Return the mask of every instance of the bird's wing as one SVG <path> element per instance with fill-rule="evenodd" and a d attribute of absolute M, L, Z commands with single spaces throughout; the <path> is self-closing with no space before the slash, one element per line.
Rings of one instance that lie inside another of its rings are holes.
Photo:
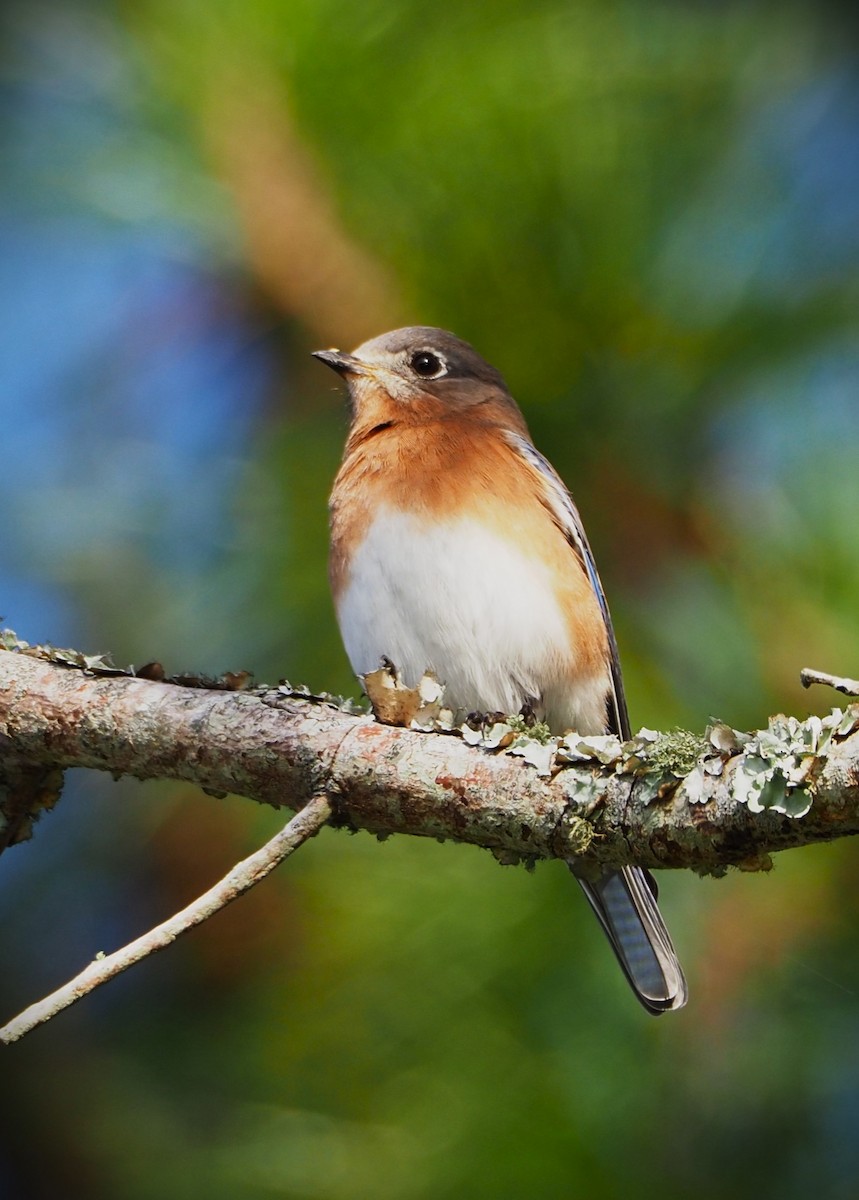
<path fill-rule="evenodd" d="M 651 873 L 640 867 L 630 866 L 607 872 L 597 879 L 586 878 L 578 873 L 576 863 L 572 860 L 568 865 L 582 887 L 636 996 L 645 1008 L 654 1015 L 681 1007 L 687 1002 L 687 987 L 683 972 L 657 904 L 657 888 Z M 580 517 L 570 494 L 557 472 L 526 438 L 511 431 L 506 435 L 513 447 L 540 475 L 544 502 L 582 564 L 599 603 L 608 636 L 611 674 L 611 692 L 608 714 L 609 729 L 625 740 L 631 736 L 631 731 L 617 647 L 607 602 Z"/>
<path fill-rule="evenodd" d="M 603 616 L 608 639 L 612 688 L 609 707 L 609 732 L 614 732 L 624 740 L 632 736 L 619 660 L 619 655 L 609 609 L 588 541 L 578 511 L 568 490 L 559 475 L 545 457 L 524 436 L 509 430 L 506 435 L 511 445 L 539 474 L 543 485 L 543 500 L 578 558 L 589 579 Z"/>

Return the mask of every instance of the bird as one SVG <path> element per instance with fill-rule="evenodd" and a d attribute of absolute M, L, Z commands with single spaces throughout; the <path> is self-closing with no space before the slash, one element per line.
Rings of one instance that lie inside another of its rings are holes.
<path fill-rule="evenodd" d="M 405 685 L 414 687 L 428 670 L 443 683 L 446 706 L 471 713 L 532 713 L 558 735 L 573 729 L 584 736 L 612 732 L 628 740 L 630 727 L 616 642 L 607 602 L 578 511 L 560 476 L 533 443 L 524 419 L 501 374 L 470 345 L 445 329 L 413 325 L 367 340 L 350 354 L 331 348 L 313 354 L 347 382 L 352 421 L 330 499 L 330 583 L 341 636 L 352 668 L 359 677 L 373 671 L 385 660 L 395 665 Z M 687 999 L 686 980 L 658 906 L 655 881 L 647 870 L 632 865 L 593 877 L 572 860 L 568 865 L 584 891 L 639 1002 L 653 1015 L 683 1007 Z"/>

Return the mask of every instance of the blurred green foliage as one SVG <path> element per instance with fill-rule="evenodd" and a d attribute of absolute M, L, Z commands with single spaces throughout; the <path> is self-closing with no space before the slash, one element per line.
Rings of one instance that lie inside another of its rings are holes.
<path fill-rule="evenodd" d="M 797 685 L 803 664 L 856 675 L 859 570 L 856 300 L 859 259 L 859 102 L 854 31 L 835 5 L 507 0 L 488 7 L 323 0 L 69 2 L 8 12 L 3 136 L 12 166 L 0 188 L 9 265 L 26 235 L 39 247 L 42 285 L 0 279 L 15 316 L 39 331 L 10 348 L 40 364 L 75 330 L 82 341 L 38 392 L 20 384 L 7 402 L 6 546 L 0 581 L 27 611 L 3 610 L 22 635 L 204 670 L 246 667 L 337 691 L 354 691 L 327 598 L 325 500 L 346 430 L 343 396 L 305 354 L 314 344 L 345 344 L 367 320 L 348 259 L 324 284 L 340 300 L 342 328 L 319 311 L 306 267 L 296 274 L 276 213 L 293 180 L 311 178 L 319 208 L 388 280 L 387 313 L 455 329 L 504 372 L 542 446 L 574 488 L 612 601 L 635 722 L 700 729 L 710 715 L 754 727 L 772 711 L 828 706 Z M 320 1198 L 589 1197 L 854 1196 L 859 1175 L 859 993 L 854 847 L 788 854 L 771 876 L 664 880 L 665 910 L 689 970 L 692 999 L 684 1013 L 653 1023 L 636 1009 L 565 871 L 504 869 L 470 848 L 329 834 L 316 839 L 276 879 L 181 945 L 4 1054 L 0 1194 L 13 1200 Z M 3 1006 L 11 1012 L 190 898 L 269 832 L 273 815 L 168 789 L 117 789 L 88 778 L 4 865 Z M 50 305 L 71 279 L 70 246 L 84 238 L 89 281 L 103 257 L 114 286 L 58 314 Z M 266 152 L 266 132 L 288 147 L 282 162 Z"/>

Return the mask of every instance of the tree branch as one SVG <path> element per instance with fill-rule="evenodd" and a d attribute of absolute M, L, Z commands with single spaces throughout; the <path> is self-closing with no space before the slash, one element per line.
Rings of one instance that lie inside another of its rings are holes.
<path fill-rule="evenodd" d="M 815 684 L 821 684 L 829 686 L 842 693 L 854 697 L 859 695 L 859 681 L 844 677 L 835 676 L 829 673 L 805 667 L 800 673 L 801 684 L 807 689 Z"/>
<path fill-rule="evenodd" d="M 323 796 L 311 801 L 266 845 L 238 864 L 219 882 L 185 908 L 139 938 L 112 954 L 98 957 L 66 985 L 25 1010 L 0 1029 L 0 1042 L 7 1044 L 14 1042 L 145 957 L 170 945 L 180 936 L 207 919 L 256 884 L 322 827 L 331 815 L 330 805 Z"/>
<path fill-rule="evenodd" d="M 0 651 L 0 755 L 14 770 L 50 771 L 75 765 L 139 777 L 192 781 L 212 792 L 234 792 L 268 804 L 299 809 L 321 794 L 330 797 L 334 823 L 379 834 L 404 833 L 469 842 L 489 848 L 503 861 L 580 857 L 598 867 L 634 864 L 721 873 L 729 866 L 762 867 L 769 852 L 859 832 L 859 710 L 855 706 L 824 721 L 773 718 L 768 729 L 746 738 L 718 725 L 704 739 L 644 733 L 622 749 L 614 739 L 567 739 L 558 746 L 530 742 L 508 726 L 496 726 L 483 741 L 512 747 L 491 752 L 456 735 L 440 736 L 387 726 L 284 688 L 245 694 L 200 690 L 136 678 L 96 676 L 17 653 Z M 27 834 L 17 813 L 17 838 Z"/>
<path fill-rule="evenodd" d="M 766 729 L 747 736 L 716 723 L 700 739 L 679 731 L 667 736 L 644 730 L 623 746 L 614 736 L 552 738 L 515 717 L 454 729 L 437 682 L 428 675 L 417 690 L 404 689 L 392 670 L 380 670 L 364 680 L 377 712 L 392 720 L 437 730 L 434 734 L 389 725 L 301 689 L 222 690 L 244 684 L 241 674 L 214 681 L 163 682 L 159 664 L 148 664 L 146 679 L 118 671 L 100 658 L 32 646 L 0 634 L 0 849 L 26 839 L 40 813 L 58 801 L 64 768 L 86 767 L 139 777 L 191 781 L 214 793 L 232 792 L 299 812 L 278 835 L 192 904 L 128 946 L 91 964 L 77 977 L 0 1028 L 0 1043 L 16 1040 L 140 959 L 166 946 L 259 881 L 326 822 L 386 835 L 396 832 L 469 842 L 489 848 L 503 863 L 554 857 L 578 859 L 579 871 L 636 864 L 722 874 L 730 865 L 762 870 L 773 851 L 859 832 L 859 706 L 806 720 L 772 717 Z"/>

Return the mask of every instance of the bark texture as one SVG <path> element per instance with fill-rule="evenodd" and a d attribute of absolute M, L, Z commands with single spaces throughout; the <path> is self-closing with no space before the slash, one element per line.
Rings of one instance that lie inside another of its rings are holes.
<path fill-rule="evenodd" d="M 392 727 L 319 700 L 276 689 L 241 692 L 206 690 L 133 677 L 95 674 L 21 653 L 0 650 L 0 826 L 7 845 L 27 838 L 37 813 L 57 800 L 61 769 L 84 767 L 141 778 L 186 780 L 214 792 L 233 792 L 276 807 L 302 809 L 313 797 L 328 796 L 333 823 L 384 835 L 400 833 L 470 842 L 491 849 L 502 861 L 577 856 L 598 866 L 628 864 L 721 873 L 729 866 L 766 867 L 770 852 L 859 832 L 859 709 L 833 715 L 823 735 L 808 723 L 776 726 L 747 744 L 721 729 L 700 740 L 699 755 L 689 754 L 689 742 L 672 757 L 673 741 L 650 735 L 618 759 L 598 744 L 592 756 L 587 745 L 549 759 L 535 743 L 534 766 L 518 738 L 518 753 L 467 744 L 463 736 Z"/>

